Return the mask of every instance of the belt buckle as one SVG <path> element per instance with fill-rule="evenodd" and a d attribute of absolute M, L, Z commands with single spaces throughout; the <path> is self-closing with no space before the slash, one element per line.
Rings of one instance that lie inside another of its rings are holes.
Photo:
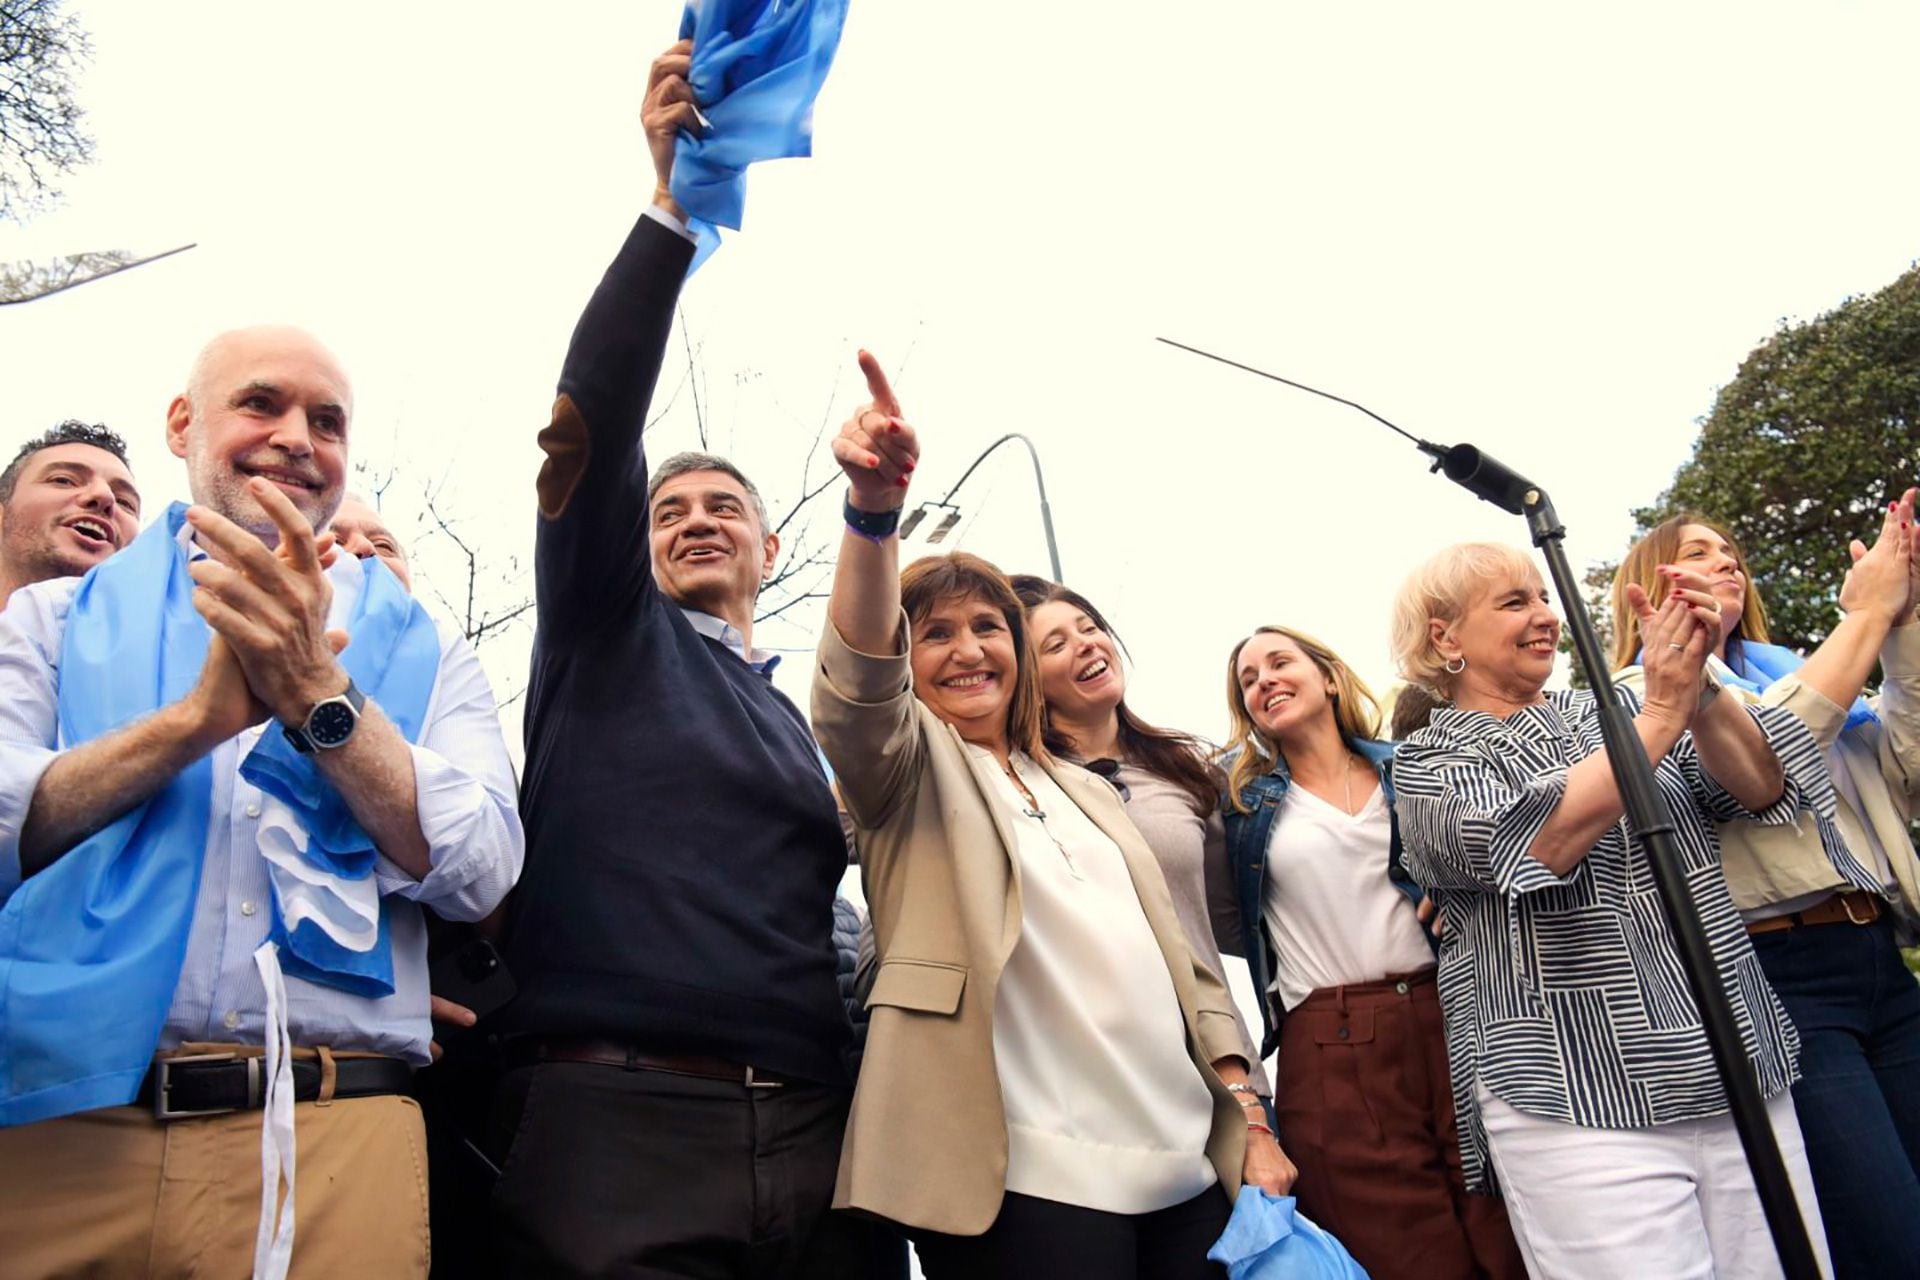
<path fill-rule="evenodd" d="M 1854 911 L 1853 894 L 1843 894 L 1840 900 L 1847 919 L 1852 925 L 1863 926 L 1874 923 L 1878 917 L 1877 905 L 1868 897 L 1866 909 L 1867 913 L 1866 918 L 1856 918 Z"/>
<path fill-rule="evenodd" d="M 241 1060 L 237 1052 L 219 1052 L 156 1059 L 153 1104 L 155 1119 L 161 1121 L 224 1114 L 238 1109 L 229 1107 L 202 1109 L 174 1109 L 169 1104 L 171 1068 L 180 1064 L 229 1062 Z M 248 1100 L 250 1108 L 260 1106 L 261 1090 L 259 1058 L 250 1056 L 246 1059 L 248 1066 Z"/>
<path fill-rule="evenodd" d="M 784 1087 L 784 1082 L 777 1080 L 755 1079 L 754 1069 L 750 1065 L 745 1068 L 745 1087 L 749 1089 L 778 1089 Z"/>

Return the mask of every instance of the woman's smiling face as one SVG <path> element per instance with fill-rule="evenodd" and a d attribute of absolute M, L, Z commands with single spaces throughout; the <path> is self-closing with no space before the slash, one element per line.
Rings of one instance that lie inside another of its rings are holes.
<path fill-rule="evenodd" d="M 1000 608 L 975 594 L 938 599 L 924 615 L 911 621 L 910 663 L 917 697 L 942 720 L 954 726 L 966 741 L 987 744 L 1006 740 L 1008 713 L 1020 661 L 1012 631 Z"/>

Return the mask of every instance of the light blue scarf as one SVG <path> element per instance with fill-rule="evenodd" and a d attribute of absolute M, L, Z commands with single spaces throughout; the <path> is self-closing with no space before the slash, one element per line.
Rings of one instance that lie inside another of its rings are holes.
<path fill-rule="evenodd" d="M 833 63 L 846 16 L 848 0 L 689 0 L 680 35 L 694 39 L 689 85 L 712 129 L 697 136 L 683 131 L 677 140 L 670 192 L 687 213 L 699 244 L 688 274 L 698 269 L 719 245 L 718 226 L 738 230 L 743 219 L 746 166 L 761 160 L 810 156 L 813 104 Z"/>
<path fill-rule="evenodd" d="M 1751 693 L 1764 693 L 1773 683 L 1798 670 L 1806 660 L 1785 647 L 1736 638 L 1728 647 L 1729 682 Z M 1857 698 L 1848 709 L 1846 730 L 1868 723 L 1879 723 L 1879 717 L 1862 696 Z"/>
<path fill-rule="evenodd" d="M 0 910 L 0 1126 L 131 1102 L 155 1050 L 184 960 L 210 824 L 212 763 L 204 756 L 177 774 L 164 789 L 22 883 Z M 84 743 L 183 697 L 196 683 L 207 652 L 209 631 L 192 606 L 187 556 L 179 538 L 186 507 L 176 503 L 128 548 L 89 572 L 72 599 L 60 658 L 59 719 L 62 746 Z M 341 665 L 411 740 L 417 739 L 437 670 L 439 646 L 433 622 L 382 564 L 369 559 Z M 304 857 L 322 874 L 348 882 L 373 875 L 373 846 L 337 794 L 271 725 L 242 767 L 242 775 L 290 809 L 309 837 Z M 271 938 L 279 943 L 288 973 L 361 995 L 387 995 L 393 988 L 391 955 L 384 920 L 377 943 L 365 953 L 346 953 L 308 923 L 286 935 L 276 893 Z"/>

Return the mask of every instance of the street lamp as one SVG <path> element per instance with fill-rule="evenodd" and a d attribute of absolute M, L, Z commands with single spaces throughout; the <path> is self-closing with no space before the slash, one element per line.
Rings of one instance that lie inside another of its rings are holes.
<path fill-rule="evenodd" d="M 930 544 L 944 540 L 961 518 L 961 511 L 951 500 L 987 457 L 1004 444 L 1017 440 L 1025 447 L 1032 461 L 1039 501 L 1039 508 L 1046 540 L 1053 580 L 1059 583 L 1063 580 L 1051 514 L 1039 458 L 1033 442 L 1022 433 L 1014 432 L 1002 436 L 987 447 L 968 467 L 959 479 L 941 499 L 922 503 L 904 518 L 897 532 L 903 543 L 934 508 L 940 508 L 944 514 L 926 538 Z"/>

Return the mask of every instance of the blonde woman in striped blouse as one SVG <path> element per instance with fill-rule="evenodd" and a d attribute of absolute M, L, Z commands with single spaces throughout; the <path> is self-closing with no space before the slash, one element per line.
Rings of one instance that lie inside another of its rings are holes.
<path fill-rule="evenodd" d="M 1447 548 L 1413 573 L 1395 605 L 1394 648 L 1404 674 L 1448 701 L 1396 755 L 1397 800 L 1407 871 L 1434 894 L 1446 923 L 1438 975 L 1469 1185 L 1498 1181 L 1531 1273 L 1556 1277 L 1765 1277 L 1779 1274 L 1769 1234 L 1643 847 L 1628 837 L 1590 693 L 1547 692 L 1561 627 L 1528 554 L 1485 542 Z M 1683 867 L 1817 1251 L 1827 1253 L 1791 1099 L 1798 1040 L 1756 961 L 1721 875 L 1714 823 L 1739 816 L 1763 823 L 1832 822 L 1832 792 L 1811 737 L 1790 714 L 1712 697 L 1702 679 L 1715 602 L 1705 594 L 1678 590 L 1656 611 L 1641 592 L 1635 602 L 1648 652 L 1645 699 L 1633 702 L 1634 724 L 1671 812 Z"/>

